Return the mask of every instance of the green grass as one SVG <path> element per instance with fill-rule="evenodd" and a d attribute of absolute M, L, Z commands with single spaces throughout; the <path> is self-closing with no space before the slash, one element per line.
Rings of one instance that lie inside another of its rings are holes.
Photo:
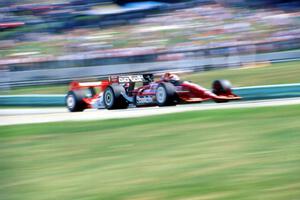
<path fill-rule="evenodd" d="M 43 85 L 39 86 L 32 86 L 20 87 L 12 88 L 8 91 L 1 91 L 0 89 L 0 94 L 4 95 L 5 94 L 12 95 L 31 94 L 66 94 L 68 90 L 69 86 L 67 85 Z"/>
<path fill-rule="evenodd" d="M 102 199 L 115 200 L 147 200 L 151 199 L 176 200 L 190 199 L 237 200 L 269 199 L 276 200 L 300 199 L 300 105 L 278 107 L 191 112 L 133 119 L 84 122 L 55 123 L 31 125 L 5 126 L 0 128 L 0 199 L 7 200 L 51 200 L 55 199 L 72 200 L 98 200 Z"/>
<path fill-rule="evenodd" d="M 220 79 L 227 79 L 231 81 L 234 86 L 249 86 L 262 85 L 277 84 L 296 83 L 300 82 L 300 61 L 294 62 L 289 62 L 273 64 L 268 65 L 257 68 L 247 68 L 229 69 L 219 70 L 183 75 L 182 78 L 184 80 L 190 80 L 194 82 L 202 85 L 205 87 L 210 88 L 213 80 Z M 44 86 L 37 86 L 23 87 L 13 88 L 7 92 L 0 91 L 0 94 L 66 94 L 68 89 L 68 85 L 48 85 Z"/>
<path fill-rule="evenodd" d="M 201 84 L 206 87 L 210 87 L 212 81 L 218 79 L 226 79 L 231 81 L 234 86 L 245 86 L 266 85 L 277 84 L 296 83 L 300 82 L 300 61 L 295 61 L 293 62 L 288 62 L 265 65 L 260 67 L 252 68 L 239 68 L 219 70 L 212 71 L 201 73 L 197 73 L 189 75 L 184 76 L 183 78 L 193 81 L 193 82 Z"/>

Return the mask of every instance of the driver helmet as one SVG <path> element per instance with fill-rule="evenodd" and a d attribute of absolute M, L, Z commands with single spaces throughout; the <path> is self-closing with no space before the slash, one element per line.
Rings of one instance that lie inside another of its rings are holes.
<path fill-rule="evenodd" d="M 161 78 L 161 80 L 166 81 L 179 81 L 180 79 L 180 77 L 178 75 L 170 73 L 165 73 Z"/>

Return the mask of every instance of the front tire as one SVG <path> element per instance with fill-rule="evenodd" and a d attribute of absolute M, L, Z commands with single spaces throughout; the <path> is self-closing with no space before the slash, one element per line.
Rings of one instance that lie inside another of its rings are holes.
<path fill-rule="evenodd" d="M 224 95 L 228 93 L 229 92 L 231 92 L 232 88 L 232 86 L 230 82 L 231 81 L 225 80 L 215 80 L 212 85 L 213 93 L 215 93 L 217 95 Z"/>
<path fill-rule="evenodd" d="M 212 89 L 213 93 L 219 96 L 219 95 L 223 95 L 225 96 L 232 92 L 232 87 L 230 81 L 226 80 L 215 80 L 212 85 Z M 219 103 L 223 103 L 228 102 L 228 100 L 224 100 L 216 99 L 215 102 Z"/>
<path fill-rule="evenodd" d="M 158 106 L 169 106 L 176 105 L 176 98 L 177 100 L 176 90 L 173 84 L 166 82 L 164 82 L 159 84 L 156 90 L 156 99 Z"/>

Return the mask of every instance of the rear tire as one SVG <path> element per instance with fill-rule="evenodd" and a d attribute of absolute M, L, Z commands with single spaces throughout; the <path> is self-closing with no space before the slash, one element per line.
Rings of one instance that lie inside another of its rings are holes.
<path fill-rule="evenodd" d="M 104 92 L 103 97 L 103 99 L 105 107 L 106 108 L 110 110 L 113 109 L 124 109 L 128 108 L 128 104 L 129 105 L 125 98 L 123 97 L 121 93 L 125 93 L 125 88 L 120 85 L 114 84 L 116 85 L 112 85 L 108 86 Z"/>
<path fill-rule="evenodd" d="M 83 111 L 86 107 L 86 103 L 82 100 L 84 97 L 84 93 L 82 91 L 78 90 L 79 91 L 69 91 L 66 96 L 65 101 L 67 107 L 70 112 L 79 112 Z"/>
<path fill-rule="evenodd" d="M 177 96 L 176 91 L 176 90 L 173 84 L 167 82 L 163 82 L 159 84 L 156 90 L 156 101 L 158 106 L 171 106 L 176 105 Z"/>

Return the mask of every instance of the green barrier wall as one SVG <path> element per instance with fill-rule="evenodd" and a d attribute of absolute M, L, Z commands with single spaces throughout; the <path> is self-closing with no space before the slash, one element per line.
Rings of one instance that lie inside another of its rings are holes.
<path fill-rule="evenodd" d="M 234 93 L 240 96 L 245 100 L 257 100 L 268 99 L 285 98 L 300 97 L 300 83 L 296 84 L 273 85 L 261 86 L 248 87 L 238 88 L 233 88 Z M 0 98 L 0 106 L 64 106 L 65 95 L 2 95 Z"/>
<path fill-rule="evenodd" d="M 250 87 L 236 88 L 234 89 L 234 93 L 242 97 L 246 100 L 257 100 L 268 99 L 285 98 L 300 97 L 300 84 L 286 84 L 282 85 L 276 85 L 256 86 Z"/>
<path fill-rule="evenodd" d="M 64 106 L 65 95 L 2 95 L 4 96 L 0 96 L 0 106 Z"/>

